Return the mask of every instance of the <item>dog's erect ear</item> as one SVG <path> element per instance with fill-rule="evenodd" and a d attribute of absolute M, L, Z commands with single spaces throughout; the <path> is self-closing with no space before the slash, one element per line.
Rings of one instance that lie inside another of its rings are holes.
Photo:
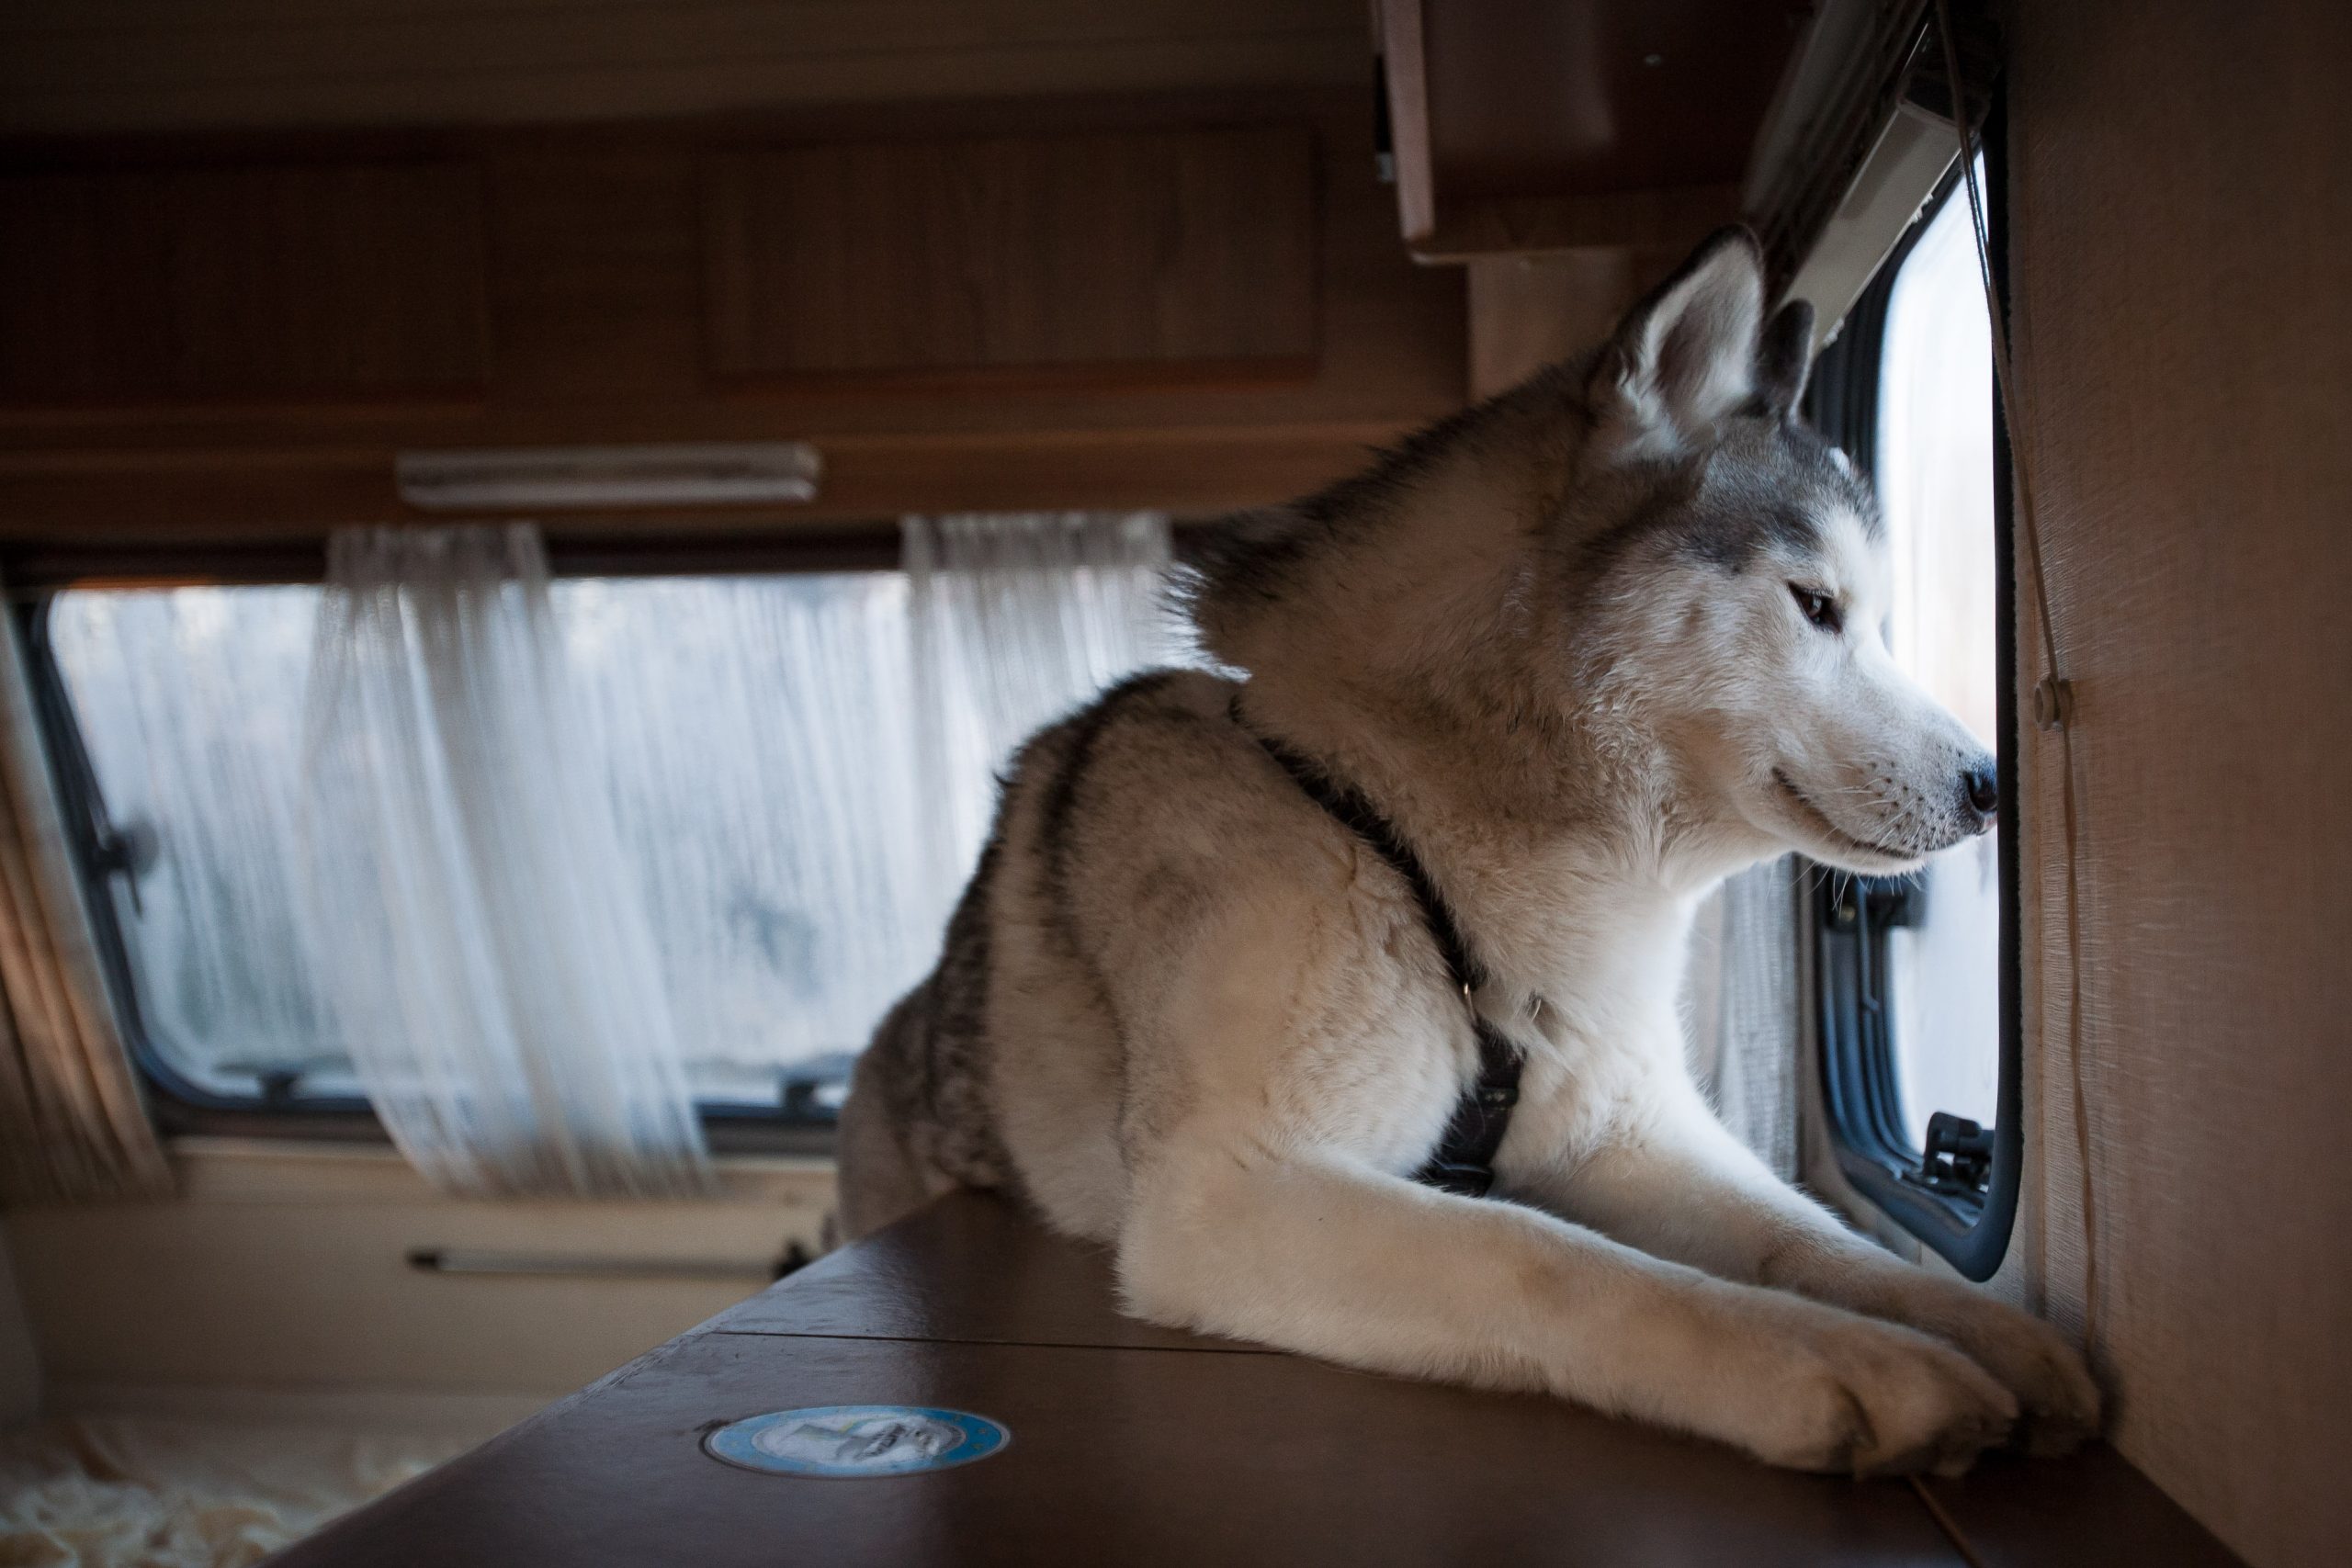
<path fill-rule="evenodd" d="M 1765 282 L 1758 246 L 1746 229 L 1732 226 L 1712 236 L 1678 272 L 1629 310 L 1595 363 L 1588 389 L 1605 444 L 1623 455 L 1662 454 L 1682 446 L 1755 397 Z"/>
<path fill-rule="evenodd" d="M 1756 399 L 1768 418 L 1789 419 L 1804 393 L 1809 375 L 1815 313 L 1810 302 L 1792 299 L 1774 313 L 1763 330 L 1756 374 Z"/>

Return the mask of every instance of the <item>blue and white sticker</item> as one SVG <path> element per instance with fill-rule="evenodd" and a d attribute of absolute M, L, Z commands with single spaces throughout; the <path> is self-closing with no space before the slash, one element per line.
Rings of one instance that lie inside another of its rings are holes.
<path fill-rule="evenodd" d="M 714 1430 L 704 1441 L 707 1452 L 722 1461 L 765 1472 L 812 1477 L 852 1478 L 905 1475 L 955 1467 L 988 1457 L 1009 1444 L 1011 1434 L 1003 1425 L 976 1415 L 949 1409 L 892 1404 L 863 1404 L 798 1408 L 751 1416 Z"/>

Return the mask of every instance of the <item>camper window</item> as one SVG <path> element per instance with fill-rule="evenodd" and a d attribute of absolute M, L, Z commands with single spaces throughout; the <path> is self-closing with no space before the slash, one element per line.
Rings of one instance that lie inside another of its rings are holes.
<path fill-rule="evenodd" d="M 828 1122 L 873 1021 L 928 967 L 992 806 L 997 728 L 920 670 L 923 641 L 905 570 L 558 578 L 551 597 L 592 755 L 600 758 L 628 861 L 646 899 L 694 1089 L 707 1115 Z M 367 1100 L 337 1027 L 334 959 L 307 938 L 304 824 L 335 818 L 333 770 L 305 766 L 305 714 L 322 587 L 287 585 L 64 588 L 34 605 L 27 637 L 115 986 L 143 1070 L 169 1100 L 215 1111 L 365 1111 Z M 1029 683 L 1050 687 L 1060 669 L 1037 666 Z M 1038 698 L 1051 707 L 1080 694 L 1054 687 Z"/>
<path fill-rule="evenodd" d="M 1997 829 L 1935 857 L 1922 873 L 1890 880 L 1821 871 L 1814 900 L 1825 1108 L 1843 1170 L 1862 1193 L 1973 1274 L 1997 1265 L 2015 1180 L 1996 1183 L 1996 1152 L 2006 1116 L 2003 1042 L 2014 999 L 2003 978 L 2004 929 L 2014 876 L 2012 804 L 2006 799 Z M 2007 564 L 1989 321 L 1965 186 L 1950 177 L 1854 308 L 1820 367 L 1816 419 L 1874 477 L 1891 540 L 1894 577 L 1885 637 L 1897 662 L 2002 755 L 2006 797 L 2014 748 L 2006 720 Z"/>

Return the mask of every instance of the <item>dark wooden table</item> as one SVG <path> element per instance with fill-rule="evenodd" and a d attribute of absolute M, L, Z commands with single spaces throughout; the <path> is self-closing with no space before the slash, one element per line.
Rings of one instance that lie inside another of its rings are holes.
<path fill-rule="evenodd" d="M 865 1243 L 831 1256 L 281 1554 L 277 1568 L 691 1565 L 1157 1564 L 1463 1564 L 1951 1565 L 2226 1564 L 2236 1560 L 2109 1449 L 2061 1462 L 1989 1461 L 1959 1482 L 1843 1481 L 1777 1472 L 1717 1448 L 1589 1415 L 1547 1398 L 1480 1394 L 1361 1374 L 1241 1344 L 1157 1329 L 1117 1315 L 1105 1258 L 1047 1235 L 997 1201 L 957 1195 Z M 1002 1453 L 963 1468 L 891 1479 L 829 1480 L 757 1474 L 711 1460 L 700 1441 L 715 1427 L 770 1409 L 865 1402 L 943 1405 L 991 1416 L 1014 1435 Z"/>

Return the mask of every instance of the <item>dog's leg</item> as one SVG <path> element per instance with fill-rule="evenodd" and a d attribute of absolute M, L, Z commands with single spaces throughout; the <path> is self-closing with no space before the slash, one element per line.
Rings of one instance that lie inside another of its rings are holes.
<path fill-rule="evenodd" d="M 1120 1274 L 1131 1308 L 1158 1321 L 1244 1337 L 1377 1371 L 1502 1388 L 1549 1391 L 1583 1404 L 1729 1442 L 1773 1463 L 1819 1470 L 1956 1469 L 2005 1435 L 2016 1413 L 2010 1395 L 1966 1357 L 1926 1335 L 1788 1294 L 1736 1284 L 1636 1251 L 1526 1206 L 1452 1196 L 1333 1158 L 1275 1156 L 1247 1141 L 1171 1140 L 1137 1179 L 1120 1245 Z"/>
<path fill-rule="evenodd" d="M 1827 1209 L 1781 1182 L 1698 1101 L 1694 1093 L 1687 1102 L 1662 1108 L 1625 1135 L 1588 1154 L 1568 1176 L 1533 1193 L 1560 1213 L 1646 1252 L 1691 1265 L 1727 1280 L 1789 1291 L 1856 1312 L 1909 1325 L 1958 1345 L 2015 1394 L 2024 1416 L 2020 1433 L 2037 1451 L 2065 1451 L 2097 1430 L 2100 1398 L 2077 1353 L 2047 1325 L 1962 1283 L 1908 1265 L 1849 1229 Z"/>

